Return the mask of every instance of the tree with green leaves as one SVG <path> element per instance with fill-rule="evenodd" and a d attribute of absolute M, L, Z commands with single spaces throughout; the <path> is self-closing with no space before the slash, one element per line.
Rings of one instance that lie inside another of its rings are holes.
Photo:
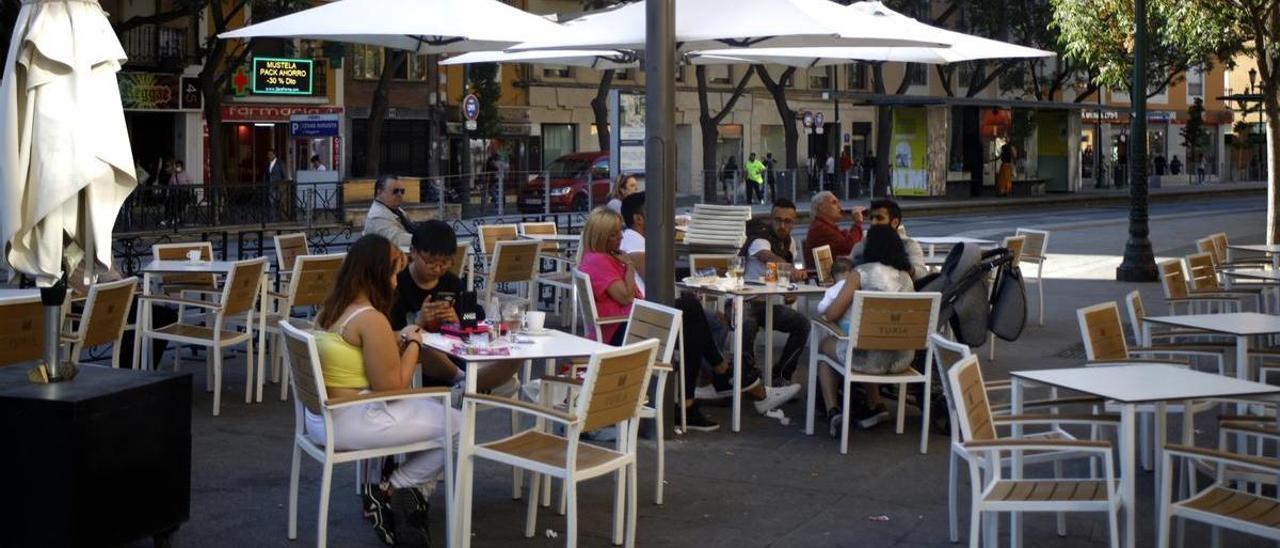
<path fill-rule="evenodd" d="M 608 97 L 615 75 L 615 69 L 607 69 L 602 71 L 600 80 L 597 85 L 596 93 L 590 102 L 597 131 L 598 146 L 600 150 L 609 150 L 611 137 L 610 133 L 608 103 Z M 636 0 L 581 0 L 581 4 L 584 10 L 597 10 L 631 2 Z"/>
<path fill-rule="evenodd" d="M 387 48 L 382 48 L 382 57 L 383 61 L 380 75 L 371 100 L 368 122 L 365 161 L 364 171 L 367 176 L 379 176 L 381 170 L 380 166 L 382 146 L 382 135 L 390 105 L 389 93 L 394 76 L 406 62 L 407 56 L 406 51 Z"/>
<path fill-rule="evenodd" d="M 1209 134 L 1204 125 L 1204 108 L 1202 99 L 1196 98 L 1193 103 L 1188 109 L 1188 120 L 1180 132 L 1183 142 L 1183 146 L 1186 150 L 1185 154 L 1188 173 L 1196 173 L 1196 167 L 1201 160 L 1199 150 L 1208 143 Z"/>

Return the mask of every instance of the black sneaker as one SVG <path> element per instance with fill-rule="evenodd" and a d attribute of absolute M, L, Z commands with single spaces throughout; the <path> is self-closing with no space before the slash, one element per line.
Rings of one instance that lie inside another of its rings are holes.
<path fill-rule="evenodd" d="M 395 525 L 396 519 L 392 508 L 391 497 L 385 490 L 390 486 L 386 484 L 379 485 L 367 484 L 365 488 L 365 495 L 367 495 L 366 518 L 371 520 L 375 535 L 385 544 L 389 546 L 397 545 L 396 529 Z"/>
<path fill-rule="evenodd" d="M 834 439 L 840 437 L 844 417 L 838 408 L 834 408 L 828 411 L 829 429 L 829 436 Z"/>
<path fill-rule="evenodd" d="M 699 405 L 694 405 L 687 408 L 687 412 L 686 425 L 688 430 L 693 430 L 706 432 L 717 431 L 720 425 L 716 422 L 706 417 L 701 411 Z"/>
<path fill-rule="evenodd" d="M 394 517 L 394 537 L 396 546 L 408 546 L 418 548 L 426 548 L 430 546 L 430 538 L 427 519 L 429 504 L 416 488 L 402 488 L 394 490 L 390 498 L 390 504 L 391 512 Z"/>

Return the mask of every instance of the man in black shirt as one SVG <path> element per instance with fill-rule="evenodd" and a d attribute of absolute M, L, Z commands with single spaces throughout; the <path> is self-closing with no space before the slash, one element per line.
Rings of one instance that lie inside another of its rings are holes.
<path fill-rule="evenodd" d="M 409 266 L 398 275 L 396 296 L 390 314 L 391 325 L 396 329 L 403 329 L 411 320 L 428 332 L 438 331 L 442 325 L 459 323 L 460 317 L 467 311 L 461 309 L 461 294 L 469 290 L 460 278 L 451 271 L 457 240 L 453 229 L 445 222 L 433 220 L 417 224 L 412 236 Z M 424 384 L 455 385 L 465 381 L 465 363 L 436 350 L 424 348 L 420 354 Z M 477 372 L 477 389 L 487 391 L 511 382 L 522 363 L 517 360 L 484 363 Z M 484 320 L 484 314 L 481 307 L 475 306 L 476 320 Z"/>

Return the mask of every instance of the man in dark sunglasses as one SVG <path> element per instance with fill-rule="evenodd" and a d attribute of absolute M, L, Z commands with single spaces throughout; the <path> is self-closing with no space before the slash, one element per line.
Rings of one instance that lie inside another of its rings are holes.
<path fill-rule="evenodd" d="M 370 207 L 364 226 L 363 234 L 378 234 L 388 239 L 398 246 L 404 248 L 410 245 L 415 225 L 405 214 L 401 206 L 405 199 L 406 185 L 394 175 L 383 175 L 378 178 L 374 186 L 374 200 Z"/>

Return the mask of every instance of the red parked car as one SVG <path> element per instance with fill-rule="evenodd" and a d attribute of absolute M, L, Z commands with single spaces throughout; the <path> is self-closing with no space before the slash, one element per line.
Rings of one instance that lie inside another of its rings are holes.
<path fill-rule="evenodd" d="M 550 199 L 552 212 L 585 211 L 591 206 L 605 204 L 612 185 L 609 170 L 609 152 L 583 152 L 569 154 L 556 159 L 548 165 L 545 171 L 550 175 Z M 543 175 L 526 182 L 520 192 L 519 211 L 523 213 L 540 213 L 545 211 L 544 198 L 547 188 Z"/>

